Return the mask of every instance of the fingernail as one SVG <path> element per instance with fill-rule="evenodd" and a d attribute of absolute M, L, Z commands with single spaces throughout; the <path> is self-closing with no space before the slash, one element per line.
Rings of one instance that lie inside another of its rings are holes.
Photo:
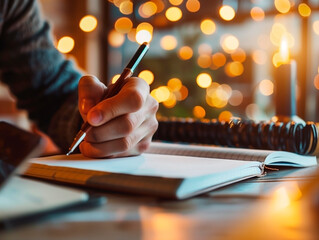
<path fill-rule="evenodd" d="M 81 100 L 81 111 L 84 113 L 88 113 L 89 110 L 93 107 L 94 107 L 94 101 L 91 99 L 85 98 Z"/>
<path fill-rule="evenodd" d="M 102 120 L 102 114 L 100 110 L 93 110 L 91 113 L 90 111 L 89 118 L 91 122 L 91 123 L 95 124 L 99 124 Z"/>

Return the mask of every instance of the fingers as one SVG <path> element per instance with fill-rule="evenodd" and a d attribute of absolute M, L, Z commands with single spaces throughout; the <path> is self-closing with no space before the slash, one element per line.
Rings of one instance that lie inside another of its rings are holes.
<path fill-rule="evenodd" d="M 83 154 L 89 157 L 105 157 L 116 156 L 135 155 L 144 152 L 148 147 L 151 141 L 153 135 L 157 129 L 158 125 L 158 122 L 156 118 L 156 113 L 158 109 L 158 103 L 154 98 L 149 95 L 147 98 L 145 105 L 140 111 L 118 117 L 101 126 L 92 128 L 87 134 L 85 139 L 80 146 L 80 149 Z"/>
<path fill-rule="evenodd" d="M 142 125 L 139 128 L 131 134 L 124 137 L 104 142 L 92 143 L 85 141 L 81 142 L 80 148 L 81 152 L 86 156 L 94 158 L 107 157 L 115 157 L 131 155 L 136 155 L 141 153 L 145 151 L 148 147 L 151 141 L 153 135 L 157 129 L 158 124 L 155 116 L 140 124 Z"/>
<path fill-rule="evenodd" d="M 138 128 L 139 128 L 142 123 L 150 118 L 154 117 L 158 109 L 158 104 L 156 100 L 150 96 L 148 96 L 147 100 L 144 107 L 139 110 L 139 111 L 123 115 L 109 121 L 107 123 L 97 127 L 92 128 L 87 134 L 85 140 L 88 142 L 93 143 L 104 142 L 112 140 L 112 139 L 121 138 L 131 134 Z"/>
<path fill-rule="evenodd" d="M 89 123 L 93 126 L 99 126 L 119 116 L 130 113 L 135 112 L 141 109 L 144 105 L 147 98 L 149 94 L 149 86 L 144 80 L 137 78 L 129 78 L 119 93 L 112 97 L 104 100 L 100 102 L 88 112 L 87 118 Z"/>
<path fill-rule="evenodd" d="M 102 83 L 94 76 L 90 75 L 86 75 L 81 78 L 78 85 L 78 107 L 81 114 L 85 121 L 86 116 L 90 109 L 100 102 L 104 93 L 106 89 L 106 86 Z"/>

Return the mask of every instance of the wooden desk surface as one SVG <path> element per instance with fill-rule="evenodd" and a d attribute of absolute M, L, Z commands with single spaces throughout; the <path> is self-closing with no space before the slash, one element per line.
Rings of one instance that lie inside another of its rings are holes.
<path fill-rule="evenodd" d="M 307 185 L 317 177 L 317 167 L 300 169 L 286 170 L 270 173 L 264 177 L 243 182 L 194 198 L 182 201 L 172 201 L 156 199 L 149 197 L 131 196 L 122 194 L 106 193 L 107 201 L 105 205 L 93 209 L 67 213 L 54 216 L 40 222 L 33 223 L 9 230 L 0 232 L 0 240 L 12 239 L 17 240 L 56 239 L 75 240 L 86 239 L 157 239 L 173 240 L 202 239 L 318 239 L 316 231 L 319 216 L 319 212 L 309 207 L 309 189 Z M 317 192 L 319 197 L 319 185 L 317 185 Z"/>

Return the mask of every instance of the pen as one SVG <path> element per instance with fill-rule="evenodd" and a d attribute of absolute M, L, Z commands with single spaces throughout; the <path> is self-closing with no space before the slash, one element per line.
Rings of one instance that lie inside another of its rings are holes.
<path fill-rule="evenodd" d="M 114 84 L 113 88 L 110 89 L 110 91 L 106 91 L 106 93 L 102 98 L 102 100 L 105 99 L 109 98 L 117 94 L 123 86 L 125 82 L 124 80 L 127 78 L 131 77 L 136 68 L 148 50 L 150 45 L 146 42 L 140 45 L 140 46 L 130 61 L 124 69 L 117 81 Z M 72 153 L 75 149 L 82 141 L 85 137 L 87 132 L 91 129 L 92 126 L 86 121 L 81 127 L 80 131 L 78 132 L 69 148 L 69 152 L 65 155 L 68 155 Z"/>

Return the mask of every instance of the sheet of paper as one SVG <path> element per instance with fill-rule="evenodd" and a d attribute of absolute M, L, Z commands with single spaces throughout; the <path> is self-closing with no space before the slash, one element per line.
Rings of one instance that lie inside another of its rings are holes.
<path fill-rule="evenodd" d="M 37 163 L 55 166 L 59 166 L 75 168 L 109 172 L 130 174 L 137 175 L 156 176 L 178 178 L 187 178 L 194 177 L 221 172 L 237 168 L 249 166 L 258 166 L 261 164 L 257 162 L 250 162 L 234 160 L 224 160 L 218 159 L 171 155 L 149 154 L 146 153 L 138 156 L 109 159 L 88 159 L 79 154 L 67 156 L 63 155 L 54 156 L 30 160 L 33 163 Z"/>

